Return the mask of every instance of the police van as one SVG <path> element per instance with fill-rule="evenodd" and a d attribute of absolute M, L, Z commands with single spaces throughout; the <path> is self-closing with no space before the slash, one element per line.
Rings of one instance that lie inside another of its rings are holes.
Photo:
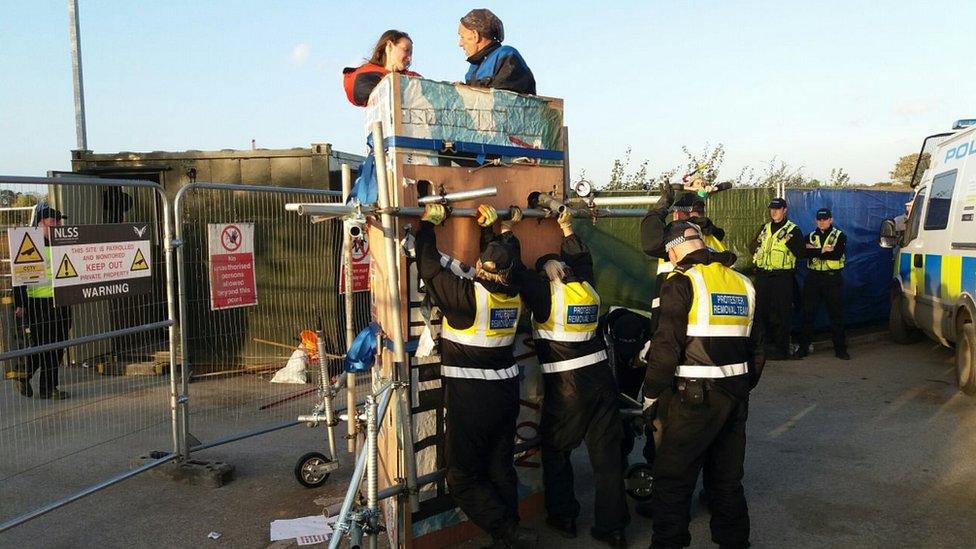
<path fill-rule="evenodd" d="M 901 343 L 916 341 L 921 331 L 947 346 L 954 346 L 958 387 L 967 394 L 976 395 L 976 252 L 976 123 L 975 119 L 955 122 L 952 132 L 938 134 L 925 138 L 912 180 L 914 199 L 906 205 L 906 215 L 882 223 L 881 246 L 896 249 L 895 267 L 891 288 L 891 307 L 889 325 L 894 341 Z"/>

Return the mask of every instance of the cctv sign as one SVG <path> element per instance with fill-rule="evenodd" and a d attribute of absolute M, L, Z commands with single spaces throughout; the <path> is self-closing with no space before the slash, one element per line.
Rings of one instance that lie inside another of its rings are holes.
<path fill-rule="evenodd" d="M 211 310 L 220 310 L 257 305 L 256 282 L 254 264 L 254 223 L 232 223 L 230 224 L 208 224 L 210 298 Z"/>

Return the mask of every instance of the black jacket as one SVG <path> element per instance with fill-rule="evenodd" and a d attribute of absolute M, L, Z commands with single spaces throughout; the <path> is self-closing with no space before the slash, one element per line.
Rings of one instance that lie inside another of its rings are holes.
<path fill-rule="evenodd" d="M 475 281 L 457 276 L 448 268 L 441 266 L 441 254 L 437 249 L 434 225 L 422 220 L 419 229 L 415 236 L 415 249 L 419 276 L 424 281 L 426 290 L 430 295 L 434 304 L 438 306 L 452 327 L 461 330 L 471 327 L 474 322 L 476 312 Z M 499 348 L 479 348 L 469 347 L 441 338 L 442 363 L 449 366 L 499 369 L 511 367 L 514 362 L 511 347 Z M 490 292 L 513 296 L 518 293 L 515 287 L 484 280 L 478 278 L 477 282 Z"/>
<path fill-rule="evenodd" d="M 667 278 L 660 288 L 661 307 L 657 329 L 652 337 L 649 350 L 645 357 L 648 363 L 644 384 L 643 393 L 646 398 L 656 398 L 666 389 L 672 385 L 676 368 L 683 363 L 688 339 L 687 332 L 688 316 L 692 302 L 693 292 L 690 280 L 685 276 L 675 275 Z M 750 337 L 743 338 L 741 352 L 744 356 L 737 360 L 748 363 L 749 374 L 717 379 L 714 382 L 739 398 L 746 398 L 749 392 L 759 381 L 765 361 L 763 353 L 762 334 L 757 321 L 752 327 Z M 729 252 L 712 252 L 706 249 L 691 252 L 677 264 L 678 269 L 696 264 L 708 264 L 718 261 L 727 266 L 734 264 L 736 256 Z"/>

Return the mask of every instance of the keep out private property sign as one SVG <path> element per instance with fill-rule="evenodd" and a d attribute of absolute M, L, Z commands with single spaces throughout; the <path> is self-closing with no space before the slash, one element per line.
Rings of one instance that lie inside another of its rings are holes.
<path fill-rule="evenodd" d="M 151 293 L 152 287 L 152 265 L 149 223 L 118 223 L 51 227 L 50 235 L 53 283 L 55 305 L 59 306 L 72 305 L 107 299 Z"/>
<path fill-rule="evenodd" d="M 257 297 L 254 267 L 254 223 L 232 223 L 230 224 L 208 224 L 210 291 L 211 310 L 220 310 L 257 305 Z"/>

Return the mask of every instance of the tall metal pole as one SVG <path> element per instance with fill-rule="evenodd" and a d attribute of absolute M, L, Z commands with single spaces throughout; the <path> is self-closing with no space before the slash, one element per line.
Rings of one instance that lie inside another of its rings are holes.
<path fill-rule="evenodd" d="M 388 210 L 392 206 L 384 147 L 382 122 L 378 121 L 372 124 L 375 165 L 378 190 L 378 204 L 381 209 L 381 224 L 384 235 L 384 241 L 389 299 L 390 324 L 387 328 L 387 333 L 393 338 L 394 351 L 393 380 L 406 384 L 400 387 L 409 388 L 409 366 L 404 349 L 404 341 L 401 313 L 399 262 L 399 241 L 394 218 Z M 405 409 L 407 414 L 400 413 L 400 421 L 404 437 L 402 441 L 410 507 L 412 512 L 419 512 L 419 497 L 417 493 L 413 419 L 409 404 L 397 408 L 401 411 Z M 401 532 L 405 526 L 405 512 L 399 508 Z M 400 389 L 398 397 L 404 399 L 409 398 L 409 390 Z"/>
<path fill-rule="evenodd" d="M 347 353 L 351 348 L 355 337 L 354 316 L 354 292 L 352 258 L 352 237 L 347 227 L 343 226 L 343 240 L 345 291 L 345 302 L 346 345 Z M 347 432 L 348 452 L 354 453 L 356 449 L 358 423 L 355 416 L 356 404 L 356 373 L 346 373 L 346 385 Z M 352 188 L 352 180 L 351 169 L 348 164 L 342 164 L 342 196 L 343 204 L 347 204 Z"/>
<path fill-rule="evenodd" d="M 83 81 L 78 10 L 78 0 L 68 0 L 69 37 L 72 66 L 74 95 L 76 134 L 77 150 L 88 150 L 84 100 Z"/>

